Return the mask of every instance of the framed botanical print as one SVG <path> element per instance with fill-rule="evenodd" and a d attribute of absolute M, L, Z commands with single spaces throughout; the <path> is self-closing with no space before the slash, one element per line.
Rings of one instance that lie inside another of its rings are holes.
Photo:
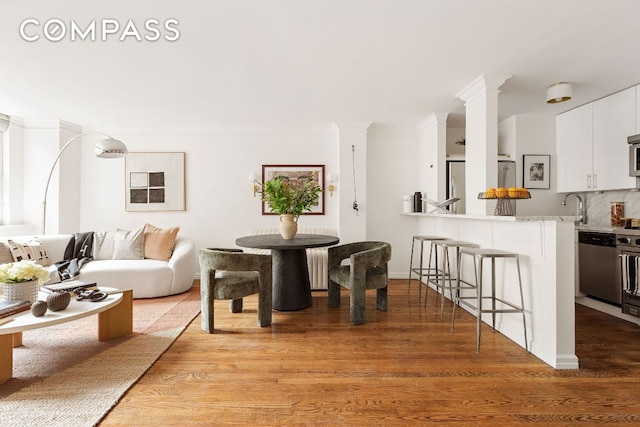
<path fill-rule="evenodd" d="M 324 165 L 297 165 L 262 165 L 262 183 L 279 177 L 289 182 L 290 185 L 296 186 L 304 184 L 310 180 L 315 182 L 322 190 L 319 195 L 318 200 L 318 204 L 312 207 L 310 212 L 305 212 L 304 215 L 324 215 L 324 191 L 325 187 L 324 182 Z M 274 215 L 270 210 L 267 204 L 263 201 L 262 206 L 262 215 Z"/>

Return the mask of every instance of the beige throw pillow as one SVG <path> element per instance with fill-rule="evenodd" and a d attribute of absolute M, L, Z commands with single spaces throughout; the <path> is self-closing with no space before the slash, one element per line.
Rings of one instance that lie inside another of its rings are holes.
<path fill-rule="evenodd" d="M 114 243 L 113 259 L 144 259 L 144 227 L 139 228 L 139 229 L 132 231 L 117 229 L 115 236 Z"/>
<path fill-rule="evenodd" d="M 13 258 L 12 254 L 7 242 L 0 242 L 0 264 L 10 263 L 14 261 Z"/>
<path fill-rule="evenodd" d="M 146 224 L 144 228 L 144 258 L 168 261 L 171 257 L 179 227 L 174 227 L 166 229 L 161 229 L 150 224 Z"/>

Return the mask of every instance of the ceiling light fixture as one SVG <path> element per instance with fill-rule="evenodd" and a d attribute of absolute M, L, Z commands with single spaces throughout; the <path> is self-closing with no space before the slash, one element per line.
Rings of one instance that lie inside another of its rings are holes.
<path fill-rule="evenodd" d="M 567 101 L 572 98 L 572 84 L 565 82 L 558 82 L 549 87 L 546 95 L 547 103 L 553 104 Z"/>

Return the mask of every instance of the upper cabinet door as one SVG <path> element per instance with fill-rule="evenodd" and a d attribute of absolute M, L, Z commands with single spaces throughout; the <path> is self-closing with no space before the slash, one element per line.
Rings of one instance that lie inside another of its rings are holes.
<path fill-rule="evenodd" d="M 558 158 L 557 169 L 557 192 L 587 191 L 592 190 L 593 180 L 593 148 L 593 102 L 558 115 L 556 119 L 556 150 Z"/>
<path fill-rule="evenodd" d="M 635 86 L 593 102 L 593 140 L 594 154 L 593 161 L 594 167 L 593 190 L 607 190 L 633 188 L 637 185 L 634 177 L 630 177 L 628 171 L 628 148 L 627 137 L 636 133 L 636 105 Z"/>

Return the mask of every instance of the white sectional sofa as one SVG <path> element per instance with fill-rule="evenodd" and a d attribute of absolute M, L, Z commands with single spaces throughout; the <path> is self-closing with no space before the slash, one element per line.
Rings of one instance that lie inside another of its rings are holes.
<path fill-rule="evenodd" d="M 184 292 L 191 288 L 194 280 L 194 268 L 196 257 L 194 241 L 188 239 L 177 237 L 170 259 L 166 261 L 151 259 L 107 259 L 104 255 L 85 264 L 80 270 L 79 275 L 75 279 L 95 281 L 99 287 L 103 286 L 124 289 L 133 289 L 133 298 L 151 298 L 172 295 Z M 65 249 L 73 236 L 69 234 L 57 234 L 55 235 L 20 236 L 1 239 L 5 244 L 10 239 L 16 242 L 27 243 L 36 239 L 40 241 L 46 249 L 51 264 L 64 259 Z M 0 256 L 1 263 L 14 261 L 5 259 Z M 50 268 L 55 271 L 55 266 Z"/>
<path fill-rule="evenodd" d="M 311 290 L 328 290 L 328 247 L 322 247 L 320 248 L 311 248 L 306 250 Z M 334 236 L 339 236 L 336 230 L 324 228 L 299 228 L 297 234 L 320 234 Z M 252 230 L 252 234 L 256 235 L 271 234 L 279 234 L 279 230 L 275 228 L 262 228 Z M 270 253 L 269 249 L 249 249 L 243 248 L 244 252 L 257 253 Z"/>

